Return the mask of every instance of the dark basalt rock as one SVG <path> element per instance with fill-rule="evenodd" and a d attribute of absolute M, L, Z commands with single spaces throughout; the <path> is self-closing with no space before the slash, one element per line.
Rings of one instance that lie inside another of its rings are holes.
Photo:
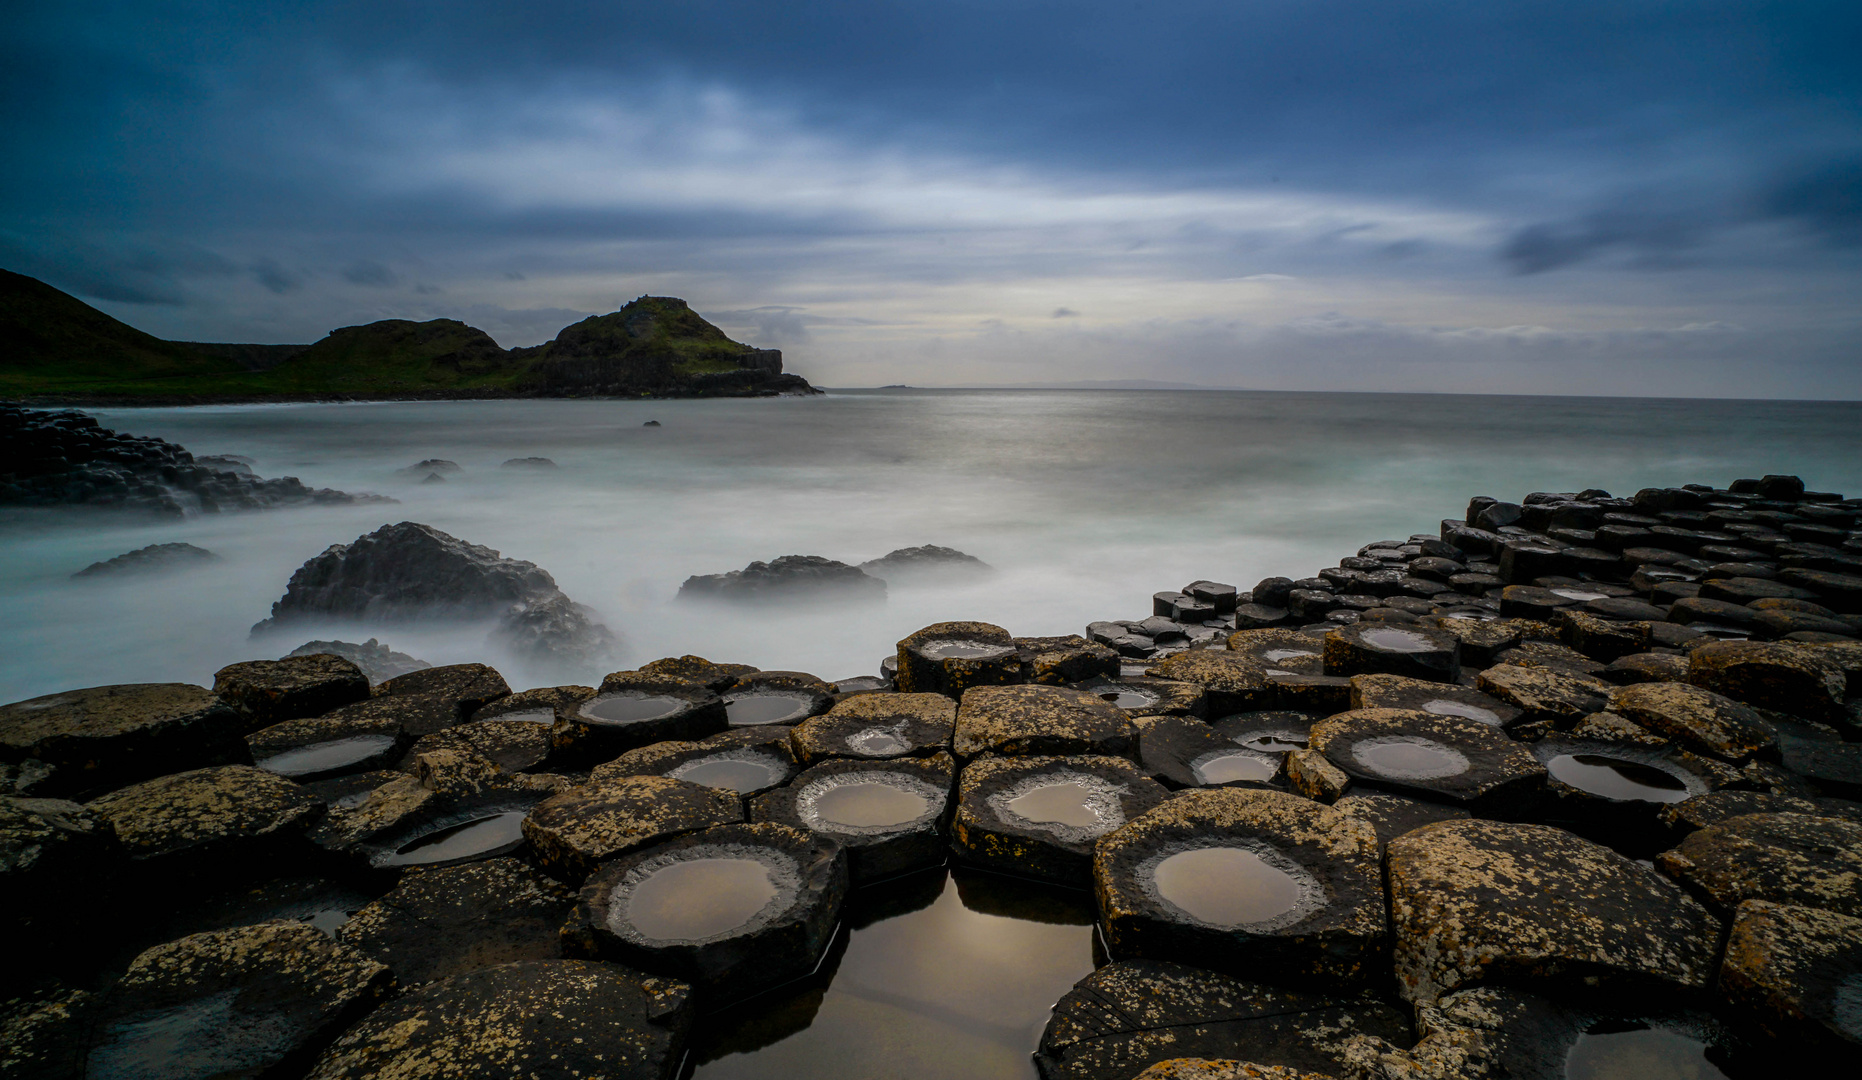
<path fill-rule="evenodd" d="M 1157 805 L 1169 795 L 1166 788 L 1141 774 L 1126 759 L 1102 756 L 981 758 L 966 765 L 959 780 L 957 809 L 951 825 L 951 847 L 964 861 L 1010 874 L 1084 887 L 1090 884 L 1094 843 L 1101 837 Z"/>
<path fill-rule="evenodd" d="M 687 577 L 677 593 L 682 600 L 713 600 L 740 603 L 815 601 L 837 601 L 882 602 L 886 597 L 886 583 L 857 567 L 819 556 L 786 555 L 767 562 L 752 562 L 740 571 Z"/>
<path fill-rule="evenodd" d="M 1390 626 L 1361 623 L 1331 631 L 1324 639 L 1325 674 L 1346 677 L 1363 674 L 1384 673 L 1419 679 L 1453 683 L 1460 677 L 1459 642 L 1455 637 L 1441 630 L 1419 625 Z"/>
<path fill-rule="evenodd" d="M 443 750 L 466 751 L 488 759 L 506 772 L 517 773 L 539 770 L 547 764 L 552 750 L 552 730 L 545 725 L 534 723 L 513 723 L 494 720 L 465 723 L 423 736 L 410 747 L 407 756 L 410 761 L 425 753 Z"/>
<path fill-rule="evenodd" d="M 1376 833 L 1380 845 L 1386 845 L 1399 836 L 1436 822 L 1467 819 L 1471 816 L 1466 809 L 1435 802 L 1429 802 L 1384 792 L 1354 791 L 1332 802 L 1333 809 L 1347 816 L 1368 823 Z"/>
<path fill-rule="evenodd" d="M 632 853 L 604 866 L 582 889 L 577 906 L 561 930 L 564 948 L 571 955 L 602 957 L 690 982 L 709 1003 L 728 1003 L 806 975 L 815 969 L 832 938 L 848 886 L 848 858 L 835 840 L 796 827 L 767 823 L 716 826 Z"/>
<path fill-rule="evenodd" d="M 1118 653 L 1111 648 L 1093 643 L 1077 635 L 1050 637 L 1026 637 L 1013 639 L 1027 682 L 1046 685 L 1064 685 L 1096 678 L 1112 678 L 1118 675 L 1120 667 Z"/>
<path fill-rule="evenodd" d="M 557 464 L 549 458 L 533 456 L 529 457 L 508 459 L 500 464 L 500 468 L 523 470 L 551 470 L 557 468 Z"/>
<path fill-rule="evenodd" d="M 800 771 L 791 745 L 790 730 L 778 727 L 754 727 L 728 730 L 700 741 L 667 741 L 639 748 L 593 770 L 591 780 L 597 781 L 616 776 L 639 775 L 663 776 L 730 791 L 746 797 L 785 784 Z"/>
<path fill-rule="evenodd" d="M 1281 753 L 1249 747 L 1194 718 L 1167 716 L 1146 716 L 1133 719 L 1138 741 L 1138 758 L 1144 773 L 1172 788 L 1227 786 L 1271 786 L 1281 777 Z"/>
<path fill-rule="evenodd" d="M 425 668 L 390 679 L 375 688 L 374 695 L 382 697 L 411 696 L 437 696 L 456 702 L 458 719 L 462 722 L 478 709 L 511 693 L 509 686 L 500 673 L 486 664 L 468 663 Z"/>
<path fill-rule="evenodd" d="M 533 807 L 521 826 L 536 864 L 557 879 L 578 885 L 603 862 L 681 833 L 743 821 L 743 805 L 736 792 L 658 776 L 613 776 L 554 795 Z"/>
<path fill-rule="evenodd" d="M 1820 603 L 1838 612 L 1849 614 L 1862 613 L 1862 575 L 1851 570 L 1847 572 L 1809 567 L 1790 566 L 1780 572 L 1778 581 L 1816 592 Z"/>
<path fill-rule="evenodd" d="M 887 761 L 829 760 L 805 770 L 789 785 L 751 799 L 748 814 L 752 821 L 778 823 L 820 833 L 847 849 L 851 881 L 855 886 L 941 863 L 945 856 L 945 834 L 956 762 L 943 753 L 924 758 L 904 758 Z"/>
<path fill-rule="evenodd" d="M 1207 702 L 1204 688 L 1196 684 L 1144 677 L 1129 677 L 1112 679 L 1093 679 L 1074 684 L 1072 688 L 1091 693 L 1124 710 L 1129 716 L 1179 716 L 1202 717 L 1207 716 Z"/>
<path fill-rule="evenodd" d="M 1522 985 L 1650 986 L 1704 989 L 1714 970 L 1720 925 L 1704 908 L 1655 873 L 1604 847 L 1551 827 L 1472 820 L 1430 824 L 1391 841 L 1386 856 L 1395 961 L 1400 993 L 1409 1000 L 1426 1004 L 1453 990 L 1480 983 L 1516 982 Z"/>
<path fill-rule="evenodd" d="M 1787 740 L 1781 743 L 1784 768 L 1810 782 L 1818 793 L 1852 799 L 1862 796 L 1862 743 L 1827 743 L 1796 740 Z"/>
<path fill-rule="evenodd" d="M 194 545 L 178 542 L 150 545 L 103 561 L 95 562 L 70 576 L 74 579 L 107 577 L 114 578 L 164 573 L 199 567 L 219 561 L 219 557 L 212 552 Z"/>
<path fill-rule="evenodd" d="M 1555 636 L 1555 630 L 1547 624 L 1536 620 L 1509 618 L 1486 620 L 1471 618 L 1437 617 L 1430 624 L 1456 639 L 1463 664 L 1468 668 L 1487 667 L 1496 662 L 1499 654 L 1515 648 L 1526 638 L 1549 638 Z"/>
<path fill-rule="evenodd" d="M 676 1074 L 692 1018 L 690 987 L 675 980 L 643 976 L 617 965 L 577 960 L 526 960 L 495 966 L 428 983 L 380 1008 L 348 1031 L 323 1055 L 309 1074 L 311 1080 L 371 1080 L 382 1077 L 449 1077 L 458 1080 L 502 1080 L 515 1076 L 560 1080 L 576 1077 L 636 1077 L 668 1080 Z"/>
<path fill-rule="evenodd" d="M 1619 685 L 1630 685 L 1653 682 L 1687 682 L 1688 664 L 1686 657 L 1670 653 L 1645 652 L 1627 655 L 1612 661 L 1596 678 Z"/>
<path fill-rule="evenodd" d="M 264 863 L 294 850 L 305 829 L 324 813 L 322 804 L 289 780 L 251 766 L 231 764 L 164 776 L 93 799 L 87 807 L 111 826 L 129 858 L 142 864 L 158 862 L 177 873 L 249 869 L 249 864 Z"/>
<path fill-rule="evenodd" d="M 309 721 L 292 721 L 287 723 L 309 726 L 324 725 L 333 733 L 339 732 L 347 725 L 366 730 L 374 730 L 380 726 L 392 726 L 408 742 L 459 723 L 467 711 L 457 699 L 441 694 L 405 694 L 389 696 L 379 695 L 338 709 Z"/>
<path fill-rule="evenodd" d="M 1862 918 L 1862 892 L 1855 885 L 1862 877 L 1862 823 L 1835 818 L 1794 813 L 1760 813 L 1734 817 L 1688 834 L 1676 847 L 1656 859 L 1663 872 L 1686 885 L 1716 911 L 1727 917 L 1745 900 L 1755 900 L 1817 908 Z"/>
<path fill-rule="evenodd" d="M 1763 578 L 1734 576 L 1722 578 L 1710 578 L 1703 582 L 1699 597 L 1741 605 L 1749 605 L 1754 601 L 1766 599 L 1788 599 L 1814 601 L 1818 595 L 1814 591 Z"/>
<path fill-rule="evenodd" d="M 794 724 L 828 711 L 834 703 L 833 687 L 809 673 L 786 671 L 758 671 L 741 677 L 722 693 L 727 721 L 732 727 Z"/>
<path fill-rule="evenodd" d="M 1546 773 L 1529 749 L 1493 725 L 1463 717 L 1400 709 L 1370 709 L 1344 712 L 1316 723 L 1310 731 L 1310 747 L 1357 783 L 1464 806 L 1486 815 L 1517 815 L 1529 809 L 1543 789 Z"/>
<path fill-rule="evenodd" d="M 742 677 L 755 673 L 757 669 L 750 665 L 726 663 L 720 664 L 695 655 L 687 655 L 679 657 L 658 659 L 642 666 L 639 673 L 643 675 L 675 678 L 693 682 L 715 693 L 721 693 Z"/>
<path fill-rule="evenodd" d="M 1335 1076 L 1347 1075 L 1352 1041 L 1362 1035 L 1374 1035 L 1401 1045 L 1409 1043 L 1409 1020 L 1403 1011 L 1373 999 L 1299 991 L 1247 981 L 1183 964 L 1141 959 L 1117 961 L 1097 969 L 1060 999 L 1043 1033 L 1034 1061 L 1043 1080 L 1127 1080 L 1149 1065 L 1193 1055 L 1215 1058 L 1237 1057 Z"/>
<path fill-rule="evenodd" d="M 1554 724 L 1569 724 L 1584 716 L 1603 710 L 1607 704 L 1607 695 L 1616 688 L 1607 683 L 1547 669 L 1500 663 L 1479 673 L 1476 685 L 1481 692 L 1498 699 L 1521 711 L 1524 722 L 1544 721 Z"/>
<path fill-rule="evenodd" d="M 563 761 L 591 764 L 609 760 L 628 750 L 667 740 L 693 741 L 724 730 L 728 723 L 724 700 L 710 691 L 686 681 L 640 673 L 614 673 L 605 679 L 600 692 L 570 709 L 561 710 L 551 735 L 554 752 Z"/>
<path fill-rule="evenodd" d="M 950 749 L 957 710 L 956 703 L 943 694 L 925 693 L 864 694 L 838 702 L 828 713 L 807 720 L 791 729 L 791 741 L 797 758 L 806 766 L 833 758 L 883 759 L 910 756 L 926 756 Z"/>
<path fill-rule="evenodd" d="M 1267 672 L 1267 665 L 1249 654 L 1227 651 L 1196 649 L 1174 654 L 1147 669 L 1146 674 L 1155 678 L 1194 684 L 1204 688 L 1209 716 L 1220 716 L 1275 707 L 1277 692 Z"/>
<path fill-rule="evenodd" d="M 1748 900 L 1740 904 L 1734 917 L 1718 981 L 1719 993 L 1735 1013 L 1776 1041 L 1766 1056 L 1787 1064 L 1804 1064 L 1819 1072 L 1862 1046 L 1862 1022 L 1855 1005 L 1856 986 L 1862 982 L 1862 919 L 1814 908 Z"/>
<path fill-rule="evenodd" d="M 293 650 L 285 658 L 322 654 L 335 655 L 354 663 L 372 683 L 381 683 L 407 673 L 433 667 L 430 663 L 391 649 L 373 637 L 361 644 L 338 641 L 311 641 Z"/>
<path fill-rule="evenodd" d="M 596 694 L 595 688 L 579 684 L 538 688 L 515 693 L 495 700 L 472 711 L 467 719 L 473 722 L 495 721 L 535 723 L 547 727 L 554 724 L 560 712 L 572 712 Z"/>
<path fill-rule="evenodd" d="M 1784 812 L 1814 814 L 1818 812 L 1817 805 L 1811 800 L 1762 792 L 1739 790 L 1719 790 L 1703 793 L 1663 806 L 1658 813 L 1658 819 L 1676 839 L 1699 829 L 1720 824 L 1732 818 L 1750 814 Z"/>
<path fill-rule="evenodd" d="M 1202 1058 L 1179 1058 L 1158 1062 L 1137 1075 L 1136 1080 L 1330 1080 L 1319 1074 L 1281 1066 L 1266 1066 L 1230 1059 L 1214 1060 Z"/>
<path fill-rule="evenodd" d="M 293 623 L 322 618 L 351 618 L 379 621 L 432 616 L 471 618 L 497 616 L 513 605 L 540 600 L 558 591 L 552 576 L 533 563 L 503 557 L 494 550 L 469 543 L 422 524 L 405 522 L 385 526 L 348 544 L 333 545 L 300 567 L 293 575 L 282 598 L 273 605 L 271 618 L 253 627 L 257 634 Z"/>
<path fill-rule="evenodd" d="M 1504 728 L 1518 721 L 1523 715 L 1521 710 L 1498 699 L 1463 686 L 1386 674 L 1354 675 L 1350 681 L 1349 709 L 1413 709 L 1448 716 L 1457 716 Z"/>
<path fill-rule="evenodd" d="M 252 1077 L 299 1069 L 331 1036 L 386 995 L 393 981 L 387 968 L 305 924 L 271 922 L 185 937 L 140 954 L 100 1006 L 97 1030 L 86 1062 L 86 1076 L 187 1076 Z"/>
<path fill-rule="evenodd" d="M 398 718 L 386 716 L 346 716 L 339 713 L 332 716 L 290 720 L 254 732 L 245 740 L 257 768 L 303 783 L 393 767 L 415 739 L 405 733 Z"/>
<path fill-rule="evenodd" d="M 52 770 L 34 785 L 34 793 L 49 796 L 90 794 L 162 774 L 204 765 L 247 760 L 241 737 L 245 727 L 236 713 L 209 690 L 189 684 L 168 683 L 104 686 L 62 692 L 0 706 L 0 757 L 12 763 L 37 761 Z"/>
<path fill-rule="evenodd" d="M 992 573 L 994 569 L 976 557 L 951 548 L 932 545 L 896 549 L 879 558 L 859 564 L 858 569 L 871 577 L 891 582 L 941 581 L 982 576 Z"/>
<path fill-rule="evenodd" d="M 1744 775 L 1712 759 L 1700 757 L 1646 734 L 1638 741 L 1626 741 L 1620 732 L 1601 730 L 1607 726 L 1586 721 L 1565 737 L 1546 738 L 1530 747 L 1549 772 L 1545 802 L 1535 817 L 1636 857 L 1650 856 L 1670 844 L 1672 833 L 1662 820 L 1663 811 L 1712 794 L 1729 784 L 1747 784 Z M 1642 731 L 1624 722 L 1623 727 Z"/>
<path fill-rule="evenodd" d="M 30 984 L 44 969 L 59 970 L 71 962 L 69 942 L 84 940 L 86 926 L 112 891 L 108 887 L 120 852 L 112 830 L 98 814 L 78 804 L 61 800 L 0 796 L 0 923 L 15 937 L 6 975 L 0 976 L 0 992 L 8 996 L 15 983 Z M 5 1039 L 0 1037 L 0 1062 L 11 1056 Z"/>
<path fill-rule="evenodd" d="M 464 470 L 457 463 L 446 459 L 425 459 L 397 471 L 401 475 L 422 478 L 435 474 L 443 475 L 459 473 Z"/>
<path fill-rule="evenodd" d="M 1062 687 L 1038 686 L 982 686 L 967 690 L 959 703 L 952 750 L 962 761 L 984 752 L 1008 755 L 1130 754 L 1134 744 L 1134 731 L 1128 714 L 1095 695 Z"/>
<path fill-rule="evenodd" d="M 969 687 L 1007 685 L 1024 681 L 1023 665 L 1013 638 L 1001 627 L 979 622 L 949 622 L 930 625 L 898 642 L 896 684 L 899 691 L 937 693 L 959 699 Z"/>
<path fill-rule="evenodd" d="M 1549 641 L 1523 641 L 1518 647 L 1500 653 L 1496 658 L 1496 663 L 1543 669 L 1587 679 L 1596 679 L 1608 666 L 1563 645 Z"/>
<path fill-rule="evenodd" d="M 1228 636 L 1226 643 L 1228 651 L 1252 661 L 1265 670 L 1290 672 L 1296 674 L 1315 675 L 1324 674 L 1322 641 L 1300 630 L 1276 629 L 1241 630 Z"/>
<path fill-rule="evenodd" d="M 1763 719 L 1753 710 L 1729 698 L 1687 683 L 1651 682 L 1621 688 L 1610 696 L 1610 709 L 1645 728 L 1674 739 L 1694 750 L 1734 762 L 1744 761 L 1754 755 L 1776 750 L 1774 737 Z"/>
<path fill-rule="evenodd" d="M 1823 653 L 1796 645 L 1747 642 L 1716 642 L 1689 652 L 1689 681 L 1695 685 L 1754 706 L 1825 722 L 1840 720 L 1844 714 L 1843 702 L 1848 681 L 1843 667 L 1826 659 Z"/>
<path fill-rule="evenodd" d="M 1565 609 L 1554 614 L 1551 621 L 1571 648 L 1590 659 L 1607 663 L 1626 655 L 1645 651 L 1649 647 L 1651 632 L 1647 623 L 1611 621 L 1585 611 Z"/>
<path fill-rule="evenodd" d="M 620 639 L 605 626 L 595 621 L 596 612 L 558 592 L 515 604 L 505 611 L 487 640 L 489 645 L 506 650 L 525 661 L 576 674 L 611 666 Z"/>
<path fill-rule="evenodd" d="M 515 858 L 497 858 L 482 862 L 434 869 L 411 869 L 389 893 L 358 911 L 336 931 L 337 939 L 389 967 L 402 985 L 414 985 L 512 961 L 553 959 L 560 955 L 560 929 L 573 904 L 573 893 Z"/>
<path fill-rule="evenodd" d="M 370 696 L 370 679 L 353 663 L 338 656 L 321 654 L 275 660 L 261 660 L 232 664 L 216 672 L 213 691 L 239 713 L 251 730 L 290 720 L 318 716 Z"/>
<path fill-rule="evenodd" d="M 1278 978 L 1325 983 L 1370 979 L 1387 937 L 1376 835 L 1369 825 L 1297 796 L 1273 791 L 1222 789 L 1181 793 L 1100 840 L 1095 852 L 1094 880 L 1107 946 L 1114 957 L 1187 960 L 1225 971 L 1274 970 Z"/>
<path fill-rule="evenodd" d="M 1504 618 L 1549 621 L 1555 612 L 1582 603 L 1578 599 L 1535 586 L 1514 584 L 1503 588 L 1500 612 Z"/>

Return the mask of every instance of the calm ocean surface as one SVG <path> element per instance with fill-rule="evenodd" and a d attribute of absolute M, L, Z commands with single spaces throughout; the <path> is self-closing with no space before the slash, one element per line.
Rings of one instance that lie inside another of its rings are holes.
<path fill-rule="evenodd" d="M 1246 586 L 1269 574 L 1304 576 L 1375 539 L 1433 530 L 1477 493 L 1515 499 L 1530 491 L 1726 482 L 1770 472 L 1799 473 L 1813 489 L 1862 492 L 1862 404 L 1154 391 L 883 391 L 842 391 L 819 398 L 734 401 L 529 401 L 91 410 L 106 427 L 176 441 L 197 454 L 247 454 L 262 476 L 294 475 L 310 485 L 391 495 L 402 505 L 296 509 L 158 522 L 54 511 L 0 510 L 0 702 L 91 684 L 169 680 L 207 683 L 222 664 L 281 653 L 299 641 L 256 644 L 246 638 L 304 559 L 387 523 L 411 519 L 540 565 L 625 639 L 620 667 L 681 653 L 840 678 L 873 672 L 898 638 L 933 621 L 962 618 L 996 622 L 1021 635 L 1078 632 L 1092 619 L 1148 615 L 1150 593 L 1205 577 Z M 895 586 L 884 605 L 758 611 L 675 603 L 682 580 L 788 554 L 816 554 L 855 563 L 921 543 L 953 546 L 990 562 L 997 574 L 962 586 Z M 435 663 L 490 659 L 521 689 L 578 674 L 527 668 L 486 651 L 484 626 L 351 627 L 320 632 L 358 641 L 371 636 Z M 78 582 L 68 576 L 89 564 L 151 543 L 188 541 L 222 555 L 220 564 L 159 578 Z M 434 456 L 463 466 L 446 484 L 421 485 L 396 470 Z M 498 469 L 508 457 L 548 456 L 561 468 L 544 474 Z"/>

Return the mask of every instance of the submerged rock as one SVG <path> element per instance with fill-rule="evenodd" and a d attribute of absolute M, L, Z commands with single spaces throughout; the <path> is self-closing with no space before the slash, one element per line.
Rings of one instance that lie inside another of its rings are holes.
<path fill-rule="evenodd" d="M 948 547 L 926 545 L 917 547 L 897 549 L 882 557 L 859 564 L 858 569 L 870 576 L 888 582 L 944 581 L 949 579 L 983 576 L 993 572 L 993 568 L 978 558 Z"/>
<path fill-rule="evenodd" d="M 805 600 L 882 601 L 886 593 L 885 582 L 869 575 L 857 567 L 819 556 L 788 555 L 766 562 L 752 562 L 745 569 L 719 574 L 691 576 L 680 586 L 679 599 L 705 599 L 739 602 L 801 601 Z"/>
<path fill-rule="evenodd" d="M 1367 1034 L 1401 1045 L 1409 1044 L 1409 1018 L 1399 1009 L 1374 999 L 1285 989 L 1177 963 L 1148 960 L 1120 960 L 1103 966 L 1076 985 L 1056 1003 L 1034 1059 L 1042 1080 L 1128 1080 L 1149 1065 L 1193 1055 L 1246 1060 L 1336 1076 L 1347 1076 L 1352 1040 Z"/>
<path fill-rule="evenodd" d="M 643 976 L 617 965 L 577 960 L 526 960 L 477 970 L 428 983 L 385 1005 L 343 1034 L 309 1072 L 310 1080 L 373 1080 L 380 1077 L 450 1077 L 459 1080 L 504 1080 L 509 1077 L 647 1077 L 670 1080 L 678 1067 L 693 1013 L 690 987 L 674 980 Z"/>
<path fill-rule="evenodd" d="M 373 637 L 361 644 L 339 641 L 310 641 L 291 651 L 285 658 L 324 654 L 341 657 L 356 665 L 372 683 L 380 683 L 404 674 L 433 666 L 428 662 L 391 649 Z"/>
<path fill-rule="evenodd" d="M 96 562 L 71 575 L 73 579 L 101 577 L 120 577 L 159 573 L 198 567 L 218 561 L 219 557 L 212 552 L 190 544 L 179 542 L 151 545 L 102 561 Z"/>
<path fill-rule="evenodd" d="M 498 858 L 472 864 L 409 871 L 391 892 L 361 909 L 337 930 L 337 939 L 388 966 L 403 985 L 418 984 L 512 961 L 553 959 L 560 955 L 560 927 L 573 905 L 573 893 L 515 858 Z"/>

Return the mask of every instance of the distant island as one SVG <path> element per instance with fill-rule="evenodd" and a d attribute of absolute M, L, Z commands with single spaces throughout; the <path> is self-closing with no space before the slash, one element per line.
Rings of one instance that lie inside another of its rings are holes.
<path fill-rule="evenodd" d="M 338 329 L 311 345 L 272 345 L 166 341 L 144 333 L 37 279 L 0 269 L 0 397 L 28 403 L 93 404 L 197 404 L 229 402 L 542 397 L 748 397 L 819 393 L 798 375 L 783 373 L 781 352 L 735 342 L 677 298 L 642 296 L 614 312 L 576 322 L 542 345 L 505 350 L 483 331 L 456 320 L 388 320 Z"/>

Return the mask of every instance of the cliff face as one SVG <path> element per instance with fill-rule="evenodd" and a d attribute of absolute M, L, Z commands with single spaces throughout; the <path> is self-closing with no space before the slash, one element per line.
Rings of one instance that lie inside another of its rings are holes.
<path fill-rule="evenodd" d="M 677 298 L 644 296 L 611 313 L 582 320 L 543 345 L 506 351 L 483 331 L 455 320 L 389 320 L 338 329 L 313 345 L 245 345 L 164 341 L 137 330 L 36 279 L 0 271 L 0 394 L 44 401 L 142 404 L 337 398 L 568 396 L 687 397 L 815 393 L 803 378 L 783 373 L 781 353 L 735 342 Z"/>

